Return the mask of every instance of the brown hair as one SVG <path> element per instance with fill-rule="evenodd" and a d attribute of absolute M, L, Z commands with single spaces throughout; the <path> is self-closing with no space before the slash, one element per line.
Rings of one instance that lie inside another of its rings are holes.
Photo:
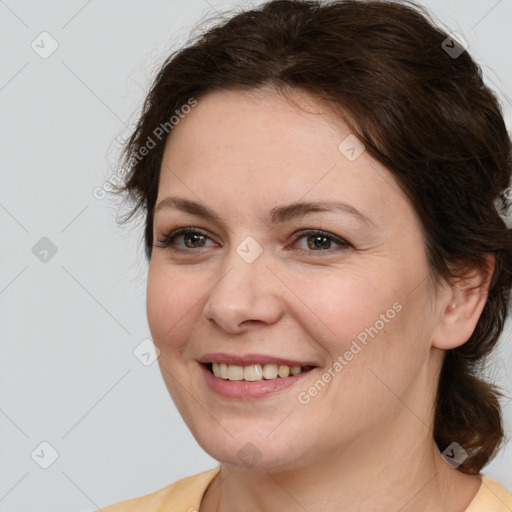
<path fill-rule="evenodd" d="M 125 144 L 123 164 L 128 173 L 126 183 L 115 191 L 126 194 L 132 209 L 121 222 L 129 220 L 137 211 L 145 214 L 145 247 L 148 260 L 152 257 L 153 215 L 158 189 L 160 168 L 166 137 L 155 137 L 155 129 L 165 124 L 182 106 L 213 91 L 236 89 L 254 90 L 269 87 L 286 95 L 286 89 L 300 89 L 315 96 L 347 122 L 372 156 L 389 169 L 410 200 L 423 225 L 427 253 L 434 283 L 458 278 L 471 265 L 485 265 L 485 253 L 495 254 L 495 267 L 490 282 L 487 301 L 472 336 L 463 346 L 447 351 L 439 381 L 434 422 L 434 438 L 441 452 L 455 440 L 470 454 L 458 470 L 475 475 L 496 455 L 503 437 L 503 431 L 498 389 L 481 377 L 482 365 L 502 332 L 508 309 L 512 277 L 512 235 L 496 208 L 508 211 L 507 192 L 512 170 L 511 143 L 497 99 L 483 83 L 480 68 L 465 51 L 458 55 L 446 51 L 455 43 L 446 44 L 447 33 L 433 24 L 425 10 L 411 2 L 343 0 L 336 1 L 274 0 L 221 21 L 186 46 L 170 55 L 159 71 L 144 104 L 138 124 Z M 151 138 L 153 147 L 142 156 L 141 149 Z"/>

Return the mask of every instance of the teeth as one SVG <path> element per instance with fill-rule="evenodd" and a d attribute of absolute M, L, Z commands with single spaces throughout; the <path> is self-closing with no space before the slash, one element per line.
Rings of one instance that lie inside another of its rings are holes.
<path fill-rule="evenodd" d="M 290 369 L 291 374 L 295 376 L 296 375 L 300 374 L 302 372 L 302 368 L 299 366 L 292 366 Z"/>
<path fill-rule="evenodd" d="M 219 374 L 220 375 L 216 375 L 224 379 L 228 379 L 228 373 L 229 375 L 228 369 L 228 365 L 221 363 L 222 364 L 218 364 Z"/>
<path fill-rule="evenodd" d="M 228 368 L 228 379 L 232 381 L 238 381 L 243 380 L 244 376 L 244 368 L 243 366 L 233 365 L 229 365 Z"/>
<path fill-rule="evenodd" d="M 265 379 L 273 379 L 277 378 L 278 374 L 278 366 L 275 364 L 265 364 L 263 368 L 263 375 Z"/>
<path fill-rule="evenodd" d="M 230 365 L 222 363 L 212 363 L 212 369 L 215 376 L 225 380 L 238 381 L 244 380 L 247 381 L 254 381 L 267 380 L 279 378 L 285 378 L 291 375 L 296 376 L 304 371 L 301 366 L 294 366 L 271 364 L 254 364 L 246 366 L 234 365 Z"/>
<path fill-rule="evenodd" d="M 278 373 L 279 377 L 284 378 L 289 376 L 290 374 L 290 367 L 286 365 L 280 365 L 279 368 Z"/>
<path fill-rule="evenodd" d="M 257 381 L 262 380 L 263 376 L 262 366 L 259 364 L 253 364 L 255 365 L 245 366 L 244 368 L 243 377 L 244 375 L 244 380 L 249 381 Z"/>

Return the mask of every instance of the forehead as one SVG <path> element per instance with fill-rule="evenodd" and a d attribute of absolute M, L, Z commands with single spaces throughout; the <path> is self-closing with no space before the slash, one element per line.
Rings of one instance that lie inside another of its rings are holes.
<path fill-rule="evenodd" d="M 201 199 L 211 197 L 230 202 L 237 201 L 246 205 L 268 209 L 279 194 L 279 202 L 291 202 L 301 200 L 338 200 L 357 201 L 362 208 L 370 207 L 374 210 L 389 210 L 391 204 L 405 199 L 391 173 L 369 155 L 351 133 L 347 125 L 330 114 L 326 107 L 313 97 L 297 91 L 293 96 L 294 104 L 277 92 L 236 90 L 211 93 L 198 100 L 198 105 L 174 127 L 167 142 L 161 169 L 159 199 L 178 190 L 189 196 L 191 191 Z M 347 142 L 356 150 L 347 153 Z"/>
<path fill-rule="evenodd" d="M 293 103 L 282 95 L 267 89 L 246 91 L 234 90 L 213 92 L 201 98 L 196 106 L 173 130 L 169 137 L 166 149 L 175 154 L 180 152 L 180 146 L 194 144 L 194 153 L 187 156 L 192 159 L 199 152 L 203 157 L 215 152 L 217 157 L 223 152 L 230 152 L 230 159 L 238 158 L 244 161 L 256 156 L 257 161 L 277 157 L 281 160 L 287 156 L 291 159 L 298 153 L 318 156 L 317 152 L 330 148 L 331 155 L 335 153 L 339 136 L 350 133 L 347 126 L 339 120 L 336 124 L 333 116 L 328 116 L 326 107 L 309 95 L 298 91 L 290 92 Z"/>

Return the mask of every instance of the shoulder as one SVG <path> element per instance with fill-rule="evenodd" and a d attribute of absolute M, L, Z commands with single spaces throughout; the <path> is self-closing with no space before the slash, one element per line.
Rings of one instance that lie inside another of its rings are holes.
<path fill-rule="evenodd" d="M 197 512 L 202 497 L 208 486 L 220 470 L 220 466 L 213 469 L 181 479 L 161 489 L 149 494 L 131 499 L 105 507 L 100 508 L 102 512 L 160 512 L 172 510 L 174 512 Z"/>
<path fill-rule="evenodd" d="M 482 476 L 482 482 L 479 490 L 470 505 L 465 512 L 510 512 L 512 509 L 512 495 L 502 484 L 483 475 Z"/>

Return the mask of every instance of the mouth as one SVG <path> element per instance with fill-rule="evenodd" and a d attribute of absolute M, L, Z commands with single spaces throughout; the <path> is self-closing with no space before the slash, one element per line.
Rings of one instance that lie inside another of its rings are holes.
<path fill-rule="evenodd" d="M 310 365 L 291 365 L 276 363 L 264 363 L 266 364 L 255 363 L 247 365 L 242 365 L 215 362 L 201 363 L 213 375 L 218 378 L 229 381 L 237 381 L 256 382 L 266 380 L 284 379 L 302 374 L 313 370 L 314 366 Z"/>
<path fill-rule="evenodd" d="M 229 399 L 252 400 L 261 399 L 282 392 L 287 388 L 297 387 L 299 383 L 304 380 L 319 367 L 312 361 L 291 359 L 264 354 L 248 353 L 242 355 L 217 352 L 203 355 L 198 361 L 208 388 L 218 396 Z"/>

